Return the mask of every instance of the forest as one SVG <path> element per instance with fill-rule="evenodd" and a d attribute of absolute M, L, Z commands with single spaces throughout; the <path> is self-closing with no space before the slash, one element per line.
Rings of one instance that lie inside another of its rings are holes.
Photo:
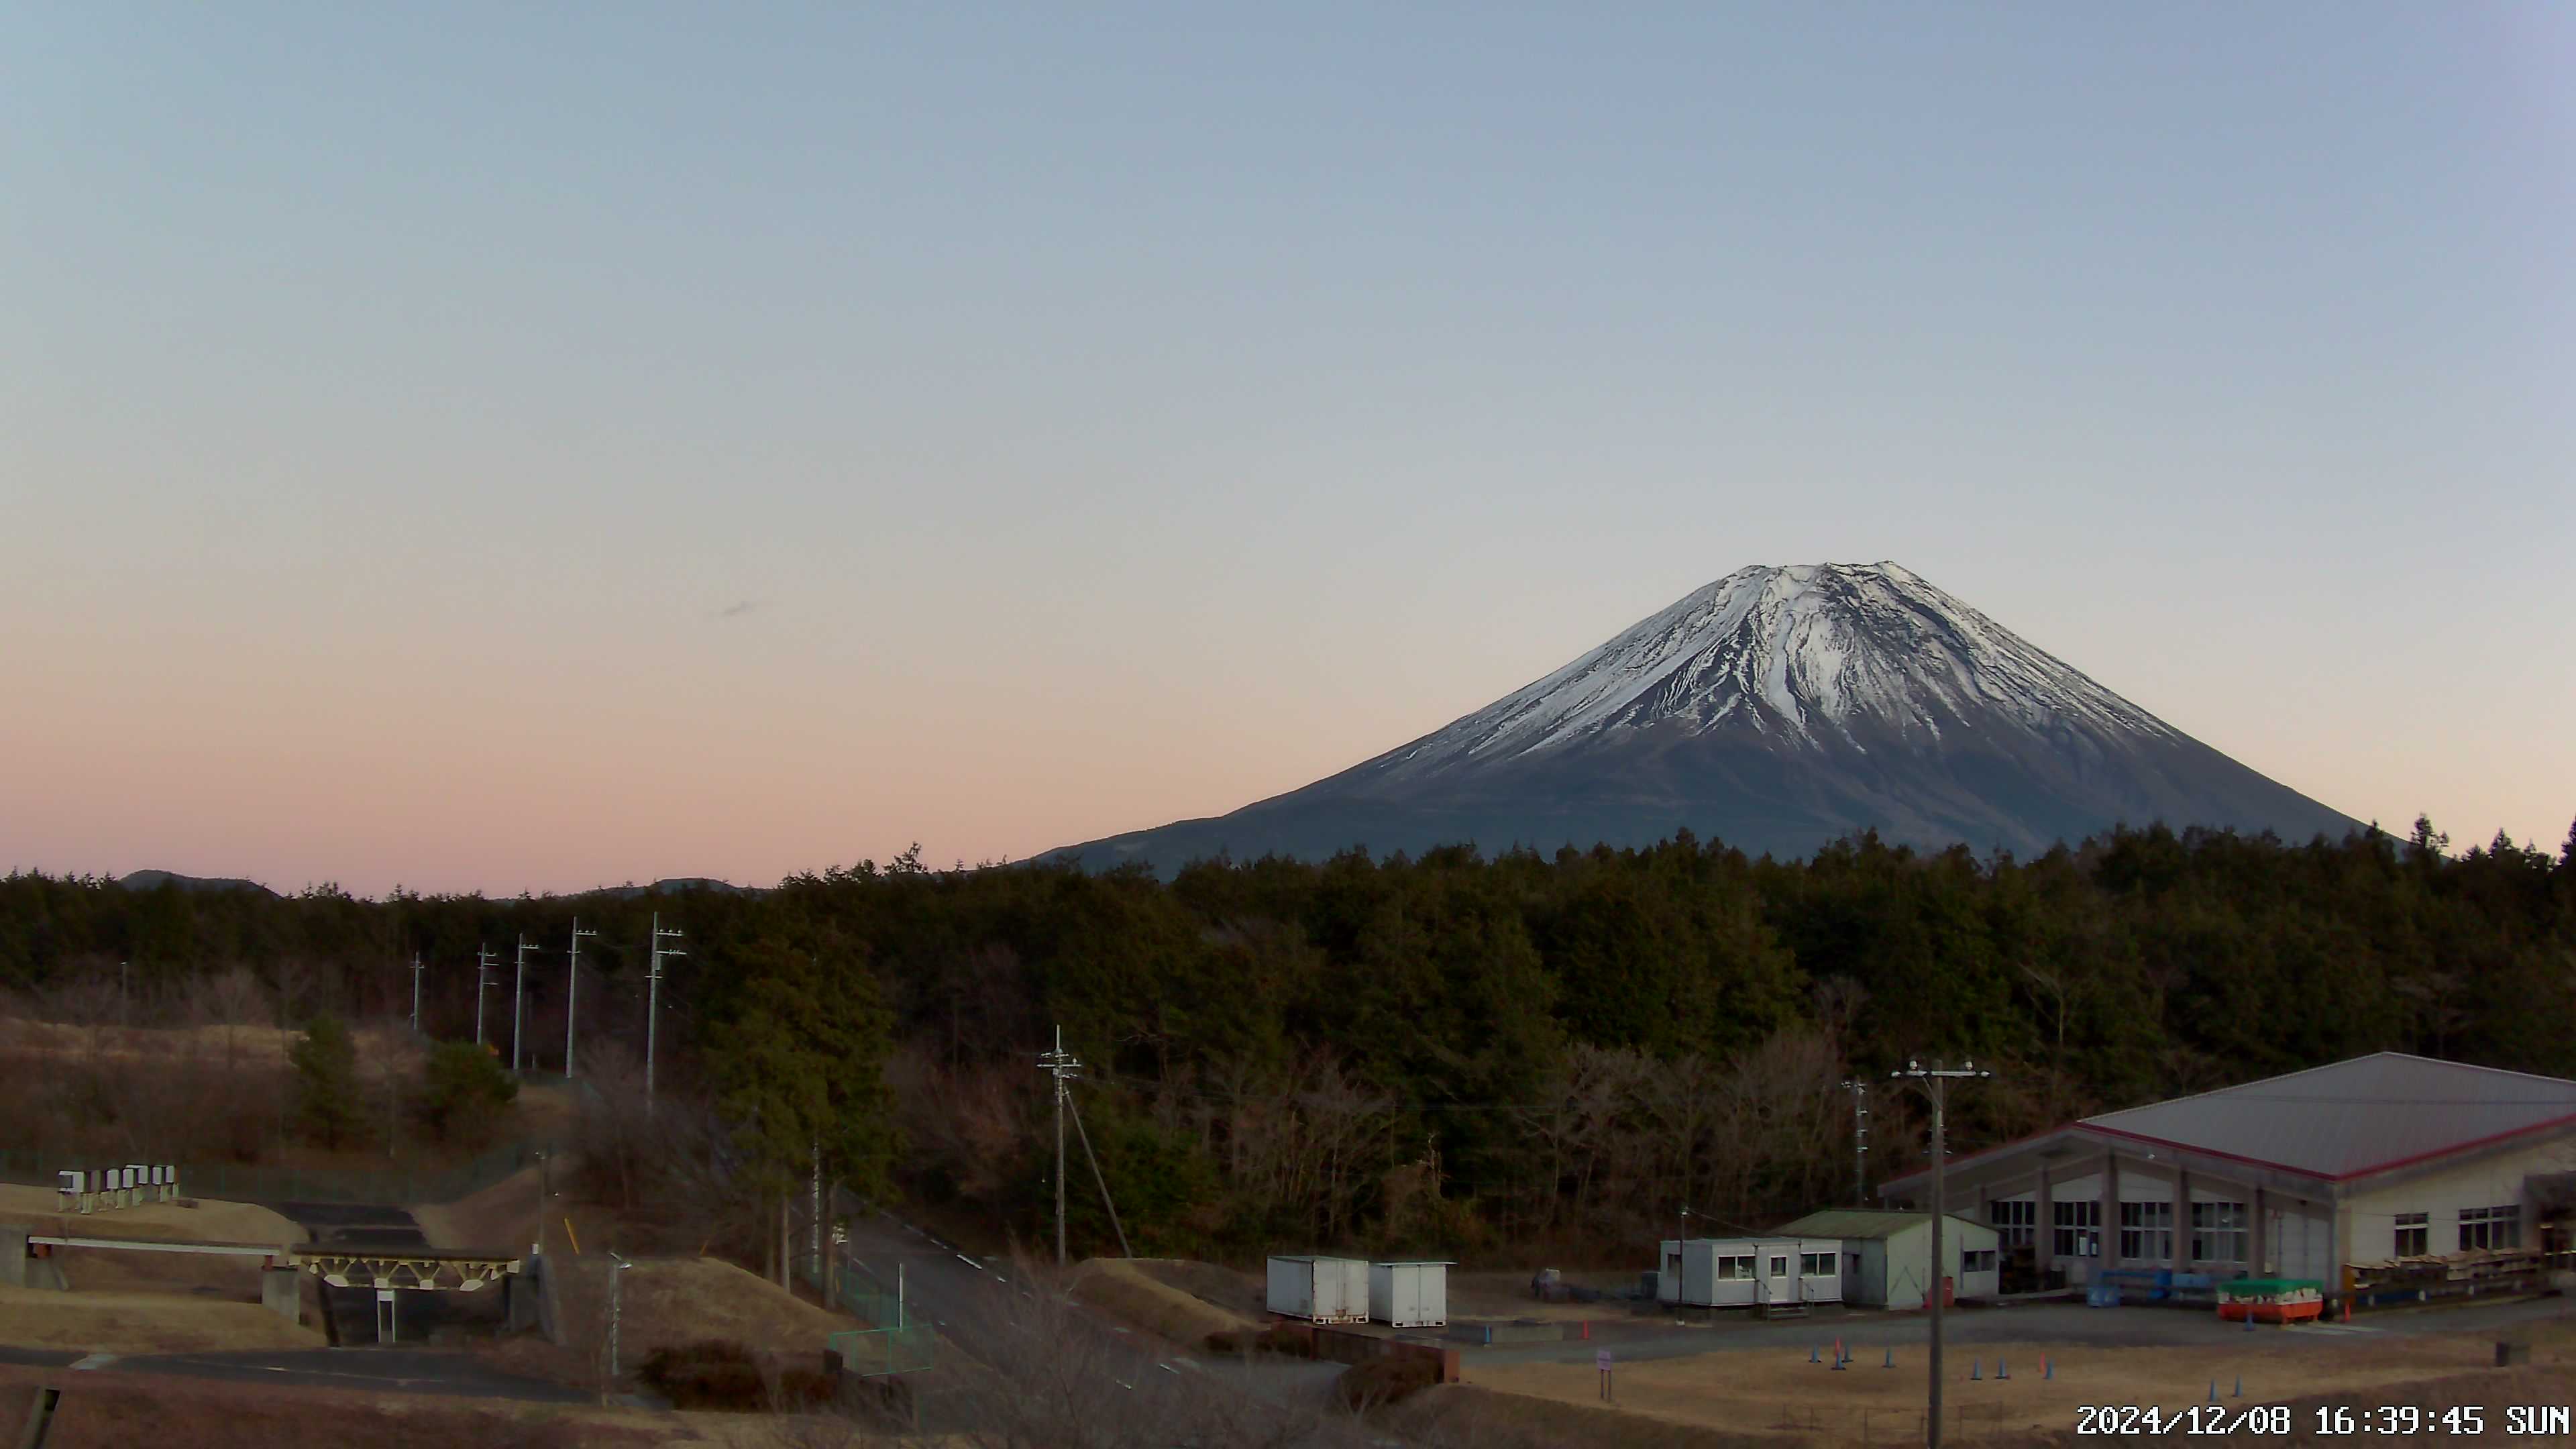
<path fill-rule="evenodd" d="M 1082 1132 L 1136 1252 L 1222 1257 L 1342 1247 L 1468 1255 L 1538 1246 L 1614 1259 L 1692 1215 L 1750 1227 L 1836 1201 L 1922 1160 L 1921 1118 L 1885 1075 L 1911 1058 L 1973 1059 L 1996 1075 L 1953 1098 L 1950 1142 L 1961 1153 L 2094 1112 L 2386 1049 L 2576 1076 L 2576 828 L 2557 854 L 2502 838 L 2458 853 L 2424 820 L 2406 840 L 2372 830 L 2299 844 L 2222 832 L 2124 829 L 2029 860 L 1892 847 L 1865 833 L 1800 860 L 1756 859 L 1686 834 L 1645 849 L 1203 862 L 1170 879 L 1027 865 L 932 870 L 913 852 L 746 891 L 716 886 L 511 898 L 154 888 L 20 872 L 0 881 L 0 977 L 23 1017 L 150 1016 L 248 972 L 282 1020 L 407 1021 L 418 981 L 422 1031 L 450 1041 L 474 1034 L 477 950 L 493 949 L 500 982 L 482 998 L 487 1039 L 506 1045 L 522 938 L 529 1069 L 563 1071 L 569 932 L 583 931 L 576 1072 L 593 1051 L 628 1061 L 644 1044 L 648 932 L 680 928 L 659 987 L 661 1088 L 774 1145 L 727 1161 L 767 1162 L 781 1192 L 816 1121 L 836 1121 L 839 1176 L 1031 1240 L 1052 1233 L 1053 1087 L 1038 1066 L 1056 1031 L 1086 1065 L 1072 1092 Z M 1077 1246 L 1115 1247 L 1081 1157 L 1068 1173 Z M 1866 1139 L 1855 1138 L 1855 1082 L 1870 1082 Z M 812 1112 L 796 1119 L 777 1092 L 791 1078 Z"/>

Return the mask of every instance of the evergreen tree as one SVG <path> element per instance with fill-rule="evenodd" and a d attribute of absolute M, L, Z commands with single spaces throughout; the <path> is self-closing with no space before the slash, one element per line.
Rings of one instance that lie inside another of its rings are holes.
<path fill-rule="evenodd" d="M 328 1148 L 336 1148 L 355 1137 L 362 1124 L 354 1042 L 344 1023 L 327 1013 L 314 1018 L 288 1053 L 295 1080 L 297 1124 L 308 1137 Z"/>

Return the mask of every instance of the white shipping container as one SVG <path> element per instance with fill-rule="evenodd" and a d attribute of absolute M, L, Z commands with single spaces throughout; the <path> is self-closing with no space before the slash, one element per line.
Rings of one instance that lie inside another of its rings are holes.
<path fill-rule="evenodd" d="M 1320 1323 L 1364 1322 L 1368 1318 L 1369 1266 L 1364 1260 L 1308 1256 L 1273 1256 L 1267 1263 L 1267 1307 L 1273 1313 Z"/>
<path fill-rule="evenodd" d="M 1445 1282 L 1448 1260 L 1382 1262 L 1369 1267 L 1369 1319 L 1398 1328 L 1443 1326 L 1447 1323 Z"/>

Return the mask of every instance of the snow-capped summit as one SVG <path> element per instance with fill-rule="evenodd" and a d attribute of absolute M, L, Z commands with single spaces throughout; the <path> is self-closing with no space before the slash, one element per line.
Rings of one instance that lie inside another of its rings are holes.
<path fill-rule="evenodd" d="M 1652 843 L 1684 827 L 1750 851 L 1803 855 L 1837 836 L 1871 826 L 1894 841 L 2034 851 L 2126 821 L 2340 836 L 2356 823 L 2212 751 L 1906 569 L 1884 563 L 1746 567 L 1694 592 L 1543 678 L 1427 736 L 1321 782 L 1232 813 L 1073 848 L 1087 864 L 1146 859 L 1165 871 L 1205 856 L 1323 855 L 1360 844 L 1382 853 L 1467 841 L 1486 847 Z"/>

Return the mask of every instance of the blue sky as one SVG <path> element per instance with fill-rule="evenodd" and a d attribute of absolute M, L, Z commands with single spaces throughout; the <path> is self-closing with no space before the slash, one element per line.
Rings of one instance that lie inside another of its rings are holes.
<path fill-rule="evenodd" d="M 2559 842 L 2576 807 L 2576 636 L 2564 598 L 2576 500 L 2576 11 L 2551 6 L 1453 7 L 513 7 L 22 7 L 0 29 L 0 650 L 24 686 L 0 713 L 0 750 L 60 766 L 0 787 L 5 864 L 518 890 L 682 872 L 753 878 L 923 842 L 933 858 L 992 858 L 1231 807 L 1341 768 L 1486 703 L 1742 564 L 1896 559 L 2216 747 L 2353 815 Z"/>

